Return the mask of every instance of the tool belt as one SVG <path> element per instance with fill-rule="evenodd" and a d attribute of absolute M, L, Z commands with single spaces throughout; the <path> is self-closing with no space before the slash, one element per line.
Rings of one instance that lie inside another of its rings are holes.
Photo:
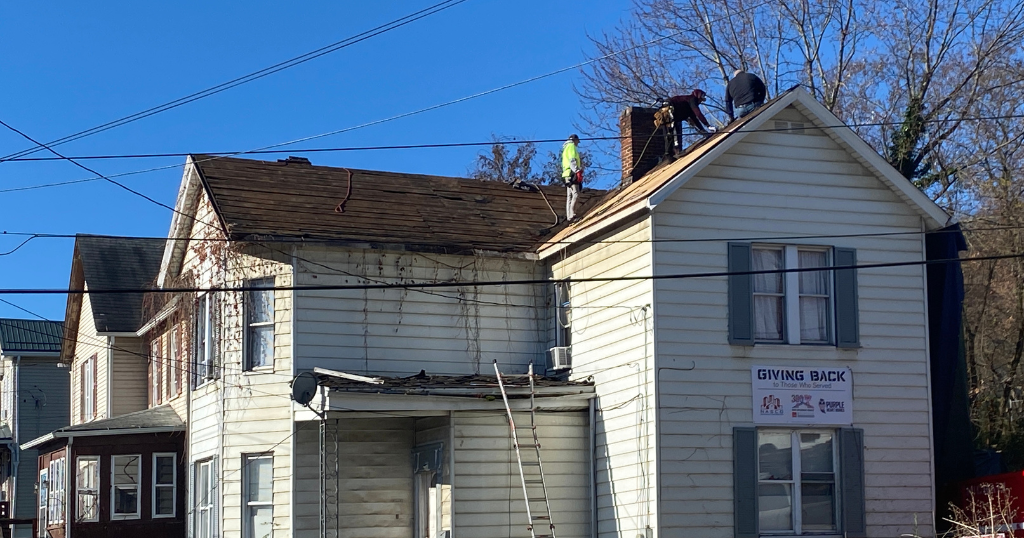
<path fill-rule="evenodd" d="M 673 122 L 672 106 L 664 106 L 655 113 L 654 118 L 654 124 L 656 129 L 665 125 L 671 125 Z"/>

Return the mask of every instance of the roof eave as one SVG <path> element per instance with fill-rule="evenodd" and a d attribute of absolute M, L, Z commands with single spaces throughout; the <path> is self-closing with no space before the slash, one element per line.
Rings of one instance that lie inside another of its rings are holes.
<path fill-rule="evenodd" d="M 23 450 L 30 449 L 57 439 L 69 439 L 77 437 L 90 437 L 145 434 L 172 433 L 181 432 L 185 432 L 185 425 L 179 426 L 169 426 L 137 428 L 125 428 L 90 430 L 54 431 L 27 442 L 19 446 Z"/>

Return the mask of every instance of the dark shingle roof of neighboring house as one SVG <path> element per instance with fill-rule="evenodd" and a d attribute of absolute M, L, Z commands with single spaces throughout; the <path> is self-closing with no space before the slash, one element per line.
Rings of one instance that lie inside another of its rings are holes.
<path fill-rule="evenodd" d="M 115 237 L 79 235 L 76 240 L 76 256 L 81 264 L 84 281 L 88 289 L 146 289 L 152 287 L 159 271 L 165 243 L 165 239 Z M 142 323 L 143 293 L 123 293 L 119 294 L 97 294 L 89 296 L 97 332 L 135 332 Z"/>
<path fill-rule="evenodd" d="M 178 415 L 168 404 L 107 419 L 93 421 L 72 426 L 61 428 L 23 444 L 22 449 L 31 448 L 61 438 L 74 437 L 87 431 L 91 435 L 129 435 L 137 433 L 169 433 L 185 431 L 185 425 Z"/>
<path fill-rule="evenodd" d="M 63 337 L 63 324 L 58 322 L 39 320 L 9 319 L 0 319 L 0 349 L 6 356 L 15 353 L 55 353 L 60 351 Z"/>
<path fill-rule="evenodd" d="M 556 225 L 555 211 L 564 217 L 565 187 L 544 186 L 541 193 L 517 190 L 502 182 L 450 177 L 314 166 L 304 160 L 290 159 L 274 162 L 194 155 L 190 157 L 230 238 L 265 237 L 298 237 L 379 244 L 403 245 L 412 248 L 433 248 L 448 252 L 483 250 L 503 252 L 526 252 L 550 237 Z M 582 211 L 605 192 L 587 189 L 581 194 L 577 206 Z M 335 210 L 344 199 L 343 211 Z"/>

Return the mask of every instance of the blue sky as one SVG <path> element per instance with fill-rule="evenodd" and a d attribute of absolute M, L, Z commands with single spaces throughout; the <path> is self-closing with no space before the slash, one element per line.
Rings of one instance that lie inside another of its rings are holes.
<path fill-rule="evenodd" d="M 628 16 L 629 0 L 577 2 L 469 0 L 463 4 L 321 58 L 185 106 L 59 147 L 67 155 L 224 151 L 250 149 L 356 125 L 437 104 L 575 64 L 594 52 L 586 34 L 596 35 Z M 49 141 L 188 94 L 345 38 L 433 4 L 438 0 L 396 2 L 247 2 L 242 10 L 239 3 L 195 1 L 170 4 L 146 2 L 10 2 L 0 5 L 0 119 L 35 138 Z M 493 135 L 532 138 L 566 137 L 581 109 L 573 88 L 579 72 L 570 72 L 462 104 L 312 142 L 307 147 L 325 147 L 477 141 L 489 140 Z M 101 181 L 27 191 L 0 193 L 0 231 L 166 236 L 171 212 Z M 315 164 L 447 175 L 465 175 L 479 148 L 330 153 L 310 155 Z M 0 256 L 0 288 L 56 288 L 68 286 L 73 239 L 36 239 L 11 255 Z M 0 189 L 86 178 L 89 174 L 66 162 L 0 162 Z M 181 167 L 123 178 L 127 185 L 171 206 L 182 174 Z M 63 319 L 65 296 L 6 296 L 2 297 L 52 319 Z M 113 174 L 184 162 L 184 158 L 89 161 L 100 173 Z M 28 142 L 8 130 L 1 130 L 0 155 L 26 148 Z M 24 238 L 0 237 L 0 253 L 12 249 Z M 8 305 L 0 304 L 1 317 L 30 317 Z"/>

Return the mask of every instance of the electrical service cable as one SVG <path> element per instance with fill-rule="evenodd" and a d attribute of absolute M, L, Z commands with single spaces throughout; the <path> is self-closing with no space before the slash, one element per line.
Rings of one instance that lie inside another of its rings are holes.
<path fill-rule="evenodd" d="M 817 267 L 743 271 L 721 271 L 642 276 L 568 278 L 559 280 L 543 279 L 532 279 L 447 282 L 414 282 L 379 284 L 281 286 L 252 286 L 193 288 L 121 288 L 78 290 L 47 288 L 0 288 L 0 295 L 38 295 L 61 294 L 102 295 L 133 293 L 207 293 L 261 291 L 329 291 L 407 289 L 430 289 L 473 286 L 478 287 L 551 284 L 556 282 L 579 283 L 624 282 L 668 280 L 679 280 L 695 278 L 709 278 L 752 275 L 797 273 L 827 271 L 857 270 L 919 266 L 957 262 L 964 263 L 1024 258 L 1024 253 L 915 261 Z"/>
<path fill-rule="evenodd" d="M 160 113 L 259 79 L 345 48 L 460 4 L 467 0 L 446 0 L 439 3 L 323 47 L 228 81 L 142 111 L 42 144 L 0 157 L 0 162 L 6 161 L 66 143 L 121 126 Z"/>

